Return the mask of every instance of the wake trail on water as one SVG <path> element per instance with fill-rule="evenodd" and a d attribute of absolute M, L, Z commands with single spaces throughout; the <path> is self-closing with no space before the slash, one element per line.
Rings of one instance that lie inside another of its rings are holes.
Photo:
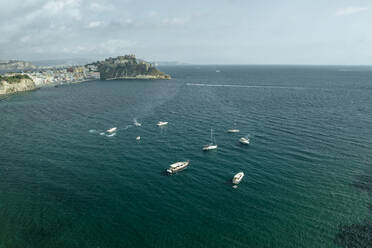
<path fill-rule="evenodd" d="M 259 88 L 278 89 L 295 89 L 302 90 L 311 89 L 309 88 L 292 86 L 269 86 L 251 85 L 241 85 L 235 84 L 231 85 L 227 84 L 208 84 L 190 83 L 186 83 L 187 86 L 191 86 L 210 87 L 225 87 L 248 88 Z"/>

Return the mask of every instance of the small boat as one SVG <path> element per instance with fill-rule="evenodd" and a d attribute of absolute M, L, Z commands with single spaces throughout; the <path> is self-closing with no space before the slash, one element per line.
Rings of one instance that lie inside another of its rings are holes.
<path fill-rule="evenodd" d="M 138 136 L 137 135 L 136 140 L 140 140 L 141 138 L 142 137 Z"/>
<path fill-rule="evenodd" d="M 237 129 L 230 129 L 226 131 L 229 133 L 238 133 L 241 131 Z"/>
<path fill-rule="evenodd" d="M 188 161 L 178 162 L 174 163 L 169 166 L 171 167 L 167 169 L 167 172 L 170 174 L 172 174 L 182 170 L 186 168 L 189 164 L 189 159 Z"/>
<path fill-rule="evenodd" d="M 220 70 L 216 70 L 217 73 L 221 71 Z"/>
<path fill-rule="evenodd" d="M 233 178 L 232 181 L 233 185 L 234 183 L 235 185 L 240 183 L 244 176 L 244 173 L 242 172 L 237 173 Z"/>
<path fill-rule="evenodd" d="M 208 144 L 204 146 L 203 147 L 203 151 L 207 151 L 217 149 L 218 147 L 216 143 L 217 142 L 212 142 L 215 141 L 213 137 L 213 129 L 211 129 L 211 142 Z"/>
<path fill-rule="evenodd" d="M 117 127 L 113 127 L 113 128 L 107 130 L 108 133 L 112 133 L 116 131 L 117 129 Z"/>
<path fill-rule="evenodd" d="M 250 142 L 249 138 L 248 138 L 243 137 L 239 139 L 239 142 L 243 144 L 247 144 L 246 145 L 250 144 Z"/>
<path fill-rule="evenodd" d="M 168 122 L 164 122 L 160 121 L 157 123 L 157 126 L 163 126 L 168 124 Z"/>

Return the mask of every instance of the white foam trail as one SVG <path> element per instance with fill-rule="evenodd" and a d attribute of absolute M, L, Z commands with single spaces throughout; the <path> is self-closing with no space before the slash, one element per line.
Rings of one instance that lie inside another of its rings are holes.
<path fill-rule="evenodd" d="M 126 130 L 131 127 L 132 127 L 132 125 L 128 125 L 124 128 L 120 130 Z"/>
<path fill-rule="evenodd" d="M 116 135 L 116 133 L 111 133 L 113 134 L 106 135 L 106 137 L 112 137 Z"/>
<path fill-rule="evenodd" d="M 105 135 L 105 132 L 101 132 L 100 135 Z"/>
<path fill-rule="evenodd" d="M 98 132 L 94 129 L 91 129 L 90 128 L 89 133 L 95 133 Z"/>
<path fill-rule="evenodd" d="M 141 126 L 141 123 L 138 122 L 136 118 L 134 118 L 133 121 L 135 126 L 139 126 L 137 127 Z"/>
<path fill-rule="evenodd" d="M 310 88 L 301 87 L 299 87 L 293 86 L 294 87 L 284 86 L 269 86 L 251 85 L 241 85 L 235 84 L 231 85 L 221 84 L 209 84 L 191 83 L 186 83 L 186 85 L 191 86 L 211 87 L 227 87 L 246 88 L 259 88 L 278 89 L 301 89 L 299 90 L 308 89 Z"/>

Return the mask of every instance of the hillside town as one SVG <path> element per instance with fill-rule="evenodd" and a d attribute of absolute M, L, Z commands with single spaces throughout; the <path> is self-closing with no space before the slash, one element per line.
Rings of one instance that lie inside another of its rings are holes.
<path fill-rule="evenodd" d="M 94 66 L 86 65 L 88 66 L 77 66 L 73 67 L 63 68 L 56 69 L 56 68 L 45 70 L 35 70 L 18 73 L 5 73 L 5 76 L 12 76 L 17 74 L 21 74 L 28 75 L 34 82 L 37 87 L 41 87 L 51 85 L 55 85 L 81 82 L 89 80 L 100 79 L 100 73 L 96 71 L 98 69 Z"/>

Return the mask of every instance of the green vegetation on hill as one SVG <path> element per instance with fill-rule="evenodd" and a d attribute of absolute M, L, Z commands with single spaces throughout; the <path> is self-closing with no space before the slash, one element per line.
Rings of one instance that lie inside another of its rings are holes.
<path fill-rule="evenodd" d="M 134 55 L 126 55 L 124 56 L 119 56 L 115 58 L 109 58 L 104 61 L 97 62 L 95 65 L 97 66 L 100 73 L 100 78 L 104 80 L 109 79 L 115 79 L 122 78 L 120 79 L 130 78 L 134 78 L 142 76 L 143 77 L 152 77 L 152 79 L 170 79 L 170 76 L 160 71 L 156 68 L 150 63 L 140 60 L 136 59 Z"/>
<path fill-rule="evenodd" d="M 8 76 L 1 76 L 0 74 L 0 81 L 5 81 L 10 84 L 17 83 L 18 83 L 23 79 L 27 79 L 32 80 L 28 75 L 22 74 L 16 74 L 18 75 Z"/>

